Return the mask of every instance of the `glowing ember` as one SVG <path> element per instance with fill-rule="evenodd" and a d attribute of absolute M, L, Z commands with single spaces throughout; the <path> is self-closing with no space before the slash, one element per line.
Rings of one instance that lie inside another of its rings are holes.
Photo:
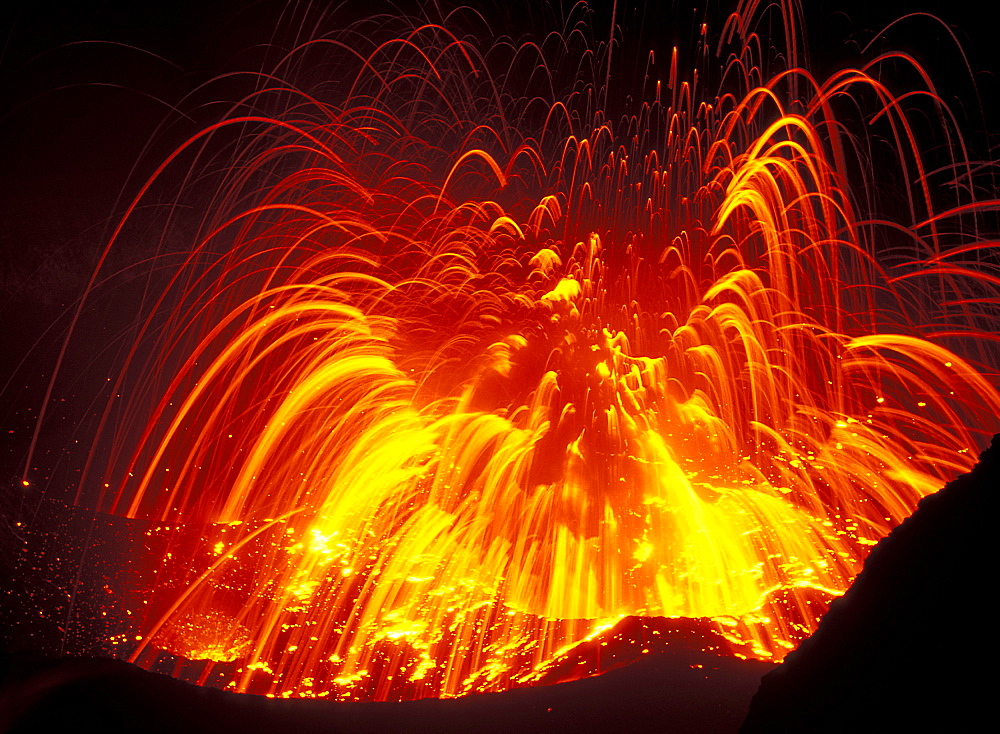
<path fill-rule="evenodd" d="M 564 69 L 590 52 L 577 33 L 541 45 L 480 47 L 439 25 L 415 26 L 395 37 L 355 28 L 338 60 L 349 91 L 304 93 L 274 80 L 177 154 L 218 143 L 229 161 L 200 237 L 145 322 L 139 343 L 156 345 L 143 365 L 137 348 L 124 374 L 143 374 L 121 426 L 145 424 L 136 447 L 117 440 L 101 509 L 171 524 L 215 524 L 197 543 L 180 544 L 163 563 L 133 659 L 150 667 L 162 653 L 224 663 L 229 688 L 275 695 L 383 699 L 496 690 L 543 680 L 574 645 L 595 638 L 627 616 L 704 618 L 705 638 L 735 654 L 778 660 L 813 630 L 828 601 L 846 590 L 870 547 L 953 474 L 970 468 L 982 429 L 996 431 L 1000 396 L 982 368 L 992 322 L 978 315 L 998 282 L 977 257 L 993 245 L 957 235 L 996 203 L 961 200 L 938 206 L 904 104 L 867 69 L 841 71 L 821 84 L 797 66 L 792 42 L 788 70 L 770 76 L 750 23 L 754 1 L 726 20 L 717 63 L 704 47 L 697 58 L 727 66 L 722 93 L 709 94 L 676 56 L 646 101 L 615 123 L 600 110 L 600 81 L 572 77 L 565 97 L 516 88 L 524 66 L 563 84 Z M 837 120 L 843 105 L 872 106 L 867 122 L 896 143 L 895 162 L 913 216 L 898 226 L 861 217 L 863 146 Z M 330 38 L 304 44 L 277 70 L 278 77 L 328 49 Z M 908 255 L 888 263 L 873 244 L 885 235 L 900 240 Z M 941 312 L 921 305 L 932 290 Z"/>
<path fill-rule="evenodd" d="M 238 624 L 234 626 L 232 620 L 216 611 L 206 613 L 192 613 L 178 619 L 172 619 L 168 627 L 162 631 L 154 643 L 175 655 L 195 660 L 210 660 L 216 662 L 231 662 L 246 654 L 251 643 L 247 630 Z"/>

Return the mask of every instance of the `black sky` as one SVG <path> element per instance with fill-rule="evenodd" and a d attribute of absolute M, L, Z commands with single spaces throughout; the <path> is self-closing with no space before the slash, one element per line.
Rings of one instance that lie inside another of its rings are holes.
<path fill-rule="evenodd" d="M 39 299 L 66 302 L 84 268 L 85 258 L 72 257 L 64 248 L 91 250 L 118 209 L 114 204 L 120 195 L 134 190 L 142 173 L 147 173 L 184 133 L 183 124 L 158 132 L 152 150 L 142 154 L 158 127 L 194 88 L 225 71 L 260 68 L 286 3 L 274 0 L 181 0 L 162 2 L 40 0 L 18 5 L 0 27 L 0 223 L 0 298 L 16 297 L 27 288 Z M 972 11 L 971 4 L 926 0 L 907 3 L 813 0 L 806 5 L 813 68 L 821 75 L 857 60 L 857 45 L 889 21 L 907 12 L 934 12 L 953 28 L 964 47 L 988 112 L 993 113 L 1000 92 L 994 48 L 1000 9 Z M 985 129 L 962 73 L 961 59 L 944 31 L 925 19 L 905 21 L 892 35 L 892 46 L 912 53 L 927 66 L 974 133 Z M 622 1 L 617 16 L 625 37 L 644 36 L 636 45 L 670 47 L 690 36 L 693 3 Z M 407 0 L 395 4 L 351 0 L 329 4 L 332 27 L 370 12 L 400 7 L 414 11 L 431 6 Z M 516 34 L 540 14 L 526 1 L 524 13 L 504 8 L 506 3 L 479 3 L 490 23 L 500 31 Z M 597 1 L 597 23 L 606 22 L 610 3 Z"/>

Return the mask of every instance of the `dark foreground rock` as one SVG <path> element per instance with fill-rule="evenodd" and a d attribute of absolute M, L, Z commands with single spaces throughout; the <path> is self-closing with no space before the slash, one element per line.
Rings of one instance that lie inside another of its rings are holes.
<path fill-rule="evenodd" d="M 112 659 L 66 658 L 37 661 L 12 660 L 0 700 L 0 731 L 19 734 L 80 731 L 161 733 L 284 732 L 299 734 L 326 732 L 674 732 L 717 734 L 737 731 L 762 674 L 773 667 L 768 664 L 714 656 L 691 648 L 654 656 L 598 677 L 555 685 L 447 700 L 428 699 L 401 703 L 338 703 L 303 700 L 278 700 L 201 688 Z"/>
<path fill-rule="evenodd" d="M 873 549 L 860 575 L 844 597 L 834 602 L 816 633 L 764 678 L 741 731 L 745 734 L 796 732 L 896 731 L 987 731 L 997 727 L 997 643 L 996 600 L 1000 496 L 1000 438 L 997 434 L 974 470 L 921 501 L 916 512 Z"/>

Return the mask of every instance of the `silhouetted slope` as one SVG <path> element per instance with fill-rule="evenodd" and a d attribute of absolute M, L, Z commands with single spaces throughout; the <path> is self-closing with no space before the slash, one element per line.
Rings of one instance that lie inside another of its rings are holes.
<path fill-rule="evenodd" d="M 736 731 L 762 675 L 770 664 L 711 655 L 693 646 L 673 645 L 665 654 L 651 655 L 633 665 L 597 677 L 561 684 L 446 700 L 429 699 L 400 703 L 340 703 L 309 700 L 277 700 L 198 687 L 118 661 L 82 658 L 41 661 L 32 667 L 22 660 L 9 671 L 0 698 L 0 730 L 14 734 L 42 732 L 100 731 L 104 734 L 138 732 L 145 734 L 251 732 L 310 734 L 321 732 L 672 732 L 718 734 Z"/>
<path fill-rule="evenodd" d="M 1000 434 L 996 435 L 974 470 L 921 501 L 916 512 L 873 549 L 860 575 L 844 597 L 835 601 L 815 634 L 763 679 L 741 731 L 745 734 L 791 732 L 896 731 L 981 731 L 996 728 L 996 594 L 1000 497 Z"/>

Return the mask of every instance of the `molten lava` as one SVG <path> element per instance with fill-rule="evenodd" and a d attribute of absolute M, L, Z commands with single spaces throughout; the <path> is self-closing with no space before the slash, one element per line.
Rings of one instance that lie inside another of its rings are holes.
<path fill-rule="evenodd" d="M 132 659 L 150 667 L 166 655 L 203 661 L 197 680 L 219 674 L 230 689 L 286 696 L 392 699 L 498 690 L 538 681 L 568 650 L 629 616 L 702 618 L 707 638 L 725 642 L 729 653 L 778 660 L 815 628 L 824 605 L 848 588 L 868 550 L 948 478 L 969 468 L 982 430 L 997 431 L 1000 394 L 983 364 L 991 348 L 981 306 L 998 282 L 983 264 L 991 244 L 955 234 L 996 203 L 965 199 L 939 205 L 902 96 L 878 81 L 878 59 L 819 83 L 788 54 L 787 68 L 771 74 L 750 24 L 756 3 L 747 2 L 725 22 L 718 54 L 721 91 L 712 95 L 676 55 L 645 101 L 615 122 L 596 104 L 609 95 L 578 66 L 564 96 L 556 92 L 571 58 L 592 53 L 576 36 L 484 49 L 444 25 L 415 25 L 385 38 L 326 37 L 306 42 L 224 120 L 190 139 L 164 168 L 199 149 L 193 170 L 219 166 L 203 152 L 215 145 L 228 156 L 197 240 L 148 316 L 124 374 L 143 375 L 118 426 L 145 425 L 132 445 L 116 436 L 102 509 L 152 521 L 151 535 L 198 527 L 167 546 Z M 894 159 L 912 216 L 895 224 L 857 213 L 866 193 L 864 148 L 837 115 L 852 103 L 896 145 Z M 344 84 L 307 93 L 280 78 L 335 45 Z M 893 236 L 908 256 L 889 261 L 876 244 Z M 535 93 L 531 72 L 514 73 L 525 65 L 549 78 L 549 97 Z"/>

